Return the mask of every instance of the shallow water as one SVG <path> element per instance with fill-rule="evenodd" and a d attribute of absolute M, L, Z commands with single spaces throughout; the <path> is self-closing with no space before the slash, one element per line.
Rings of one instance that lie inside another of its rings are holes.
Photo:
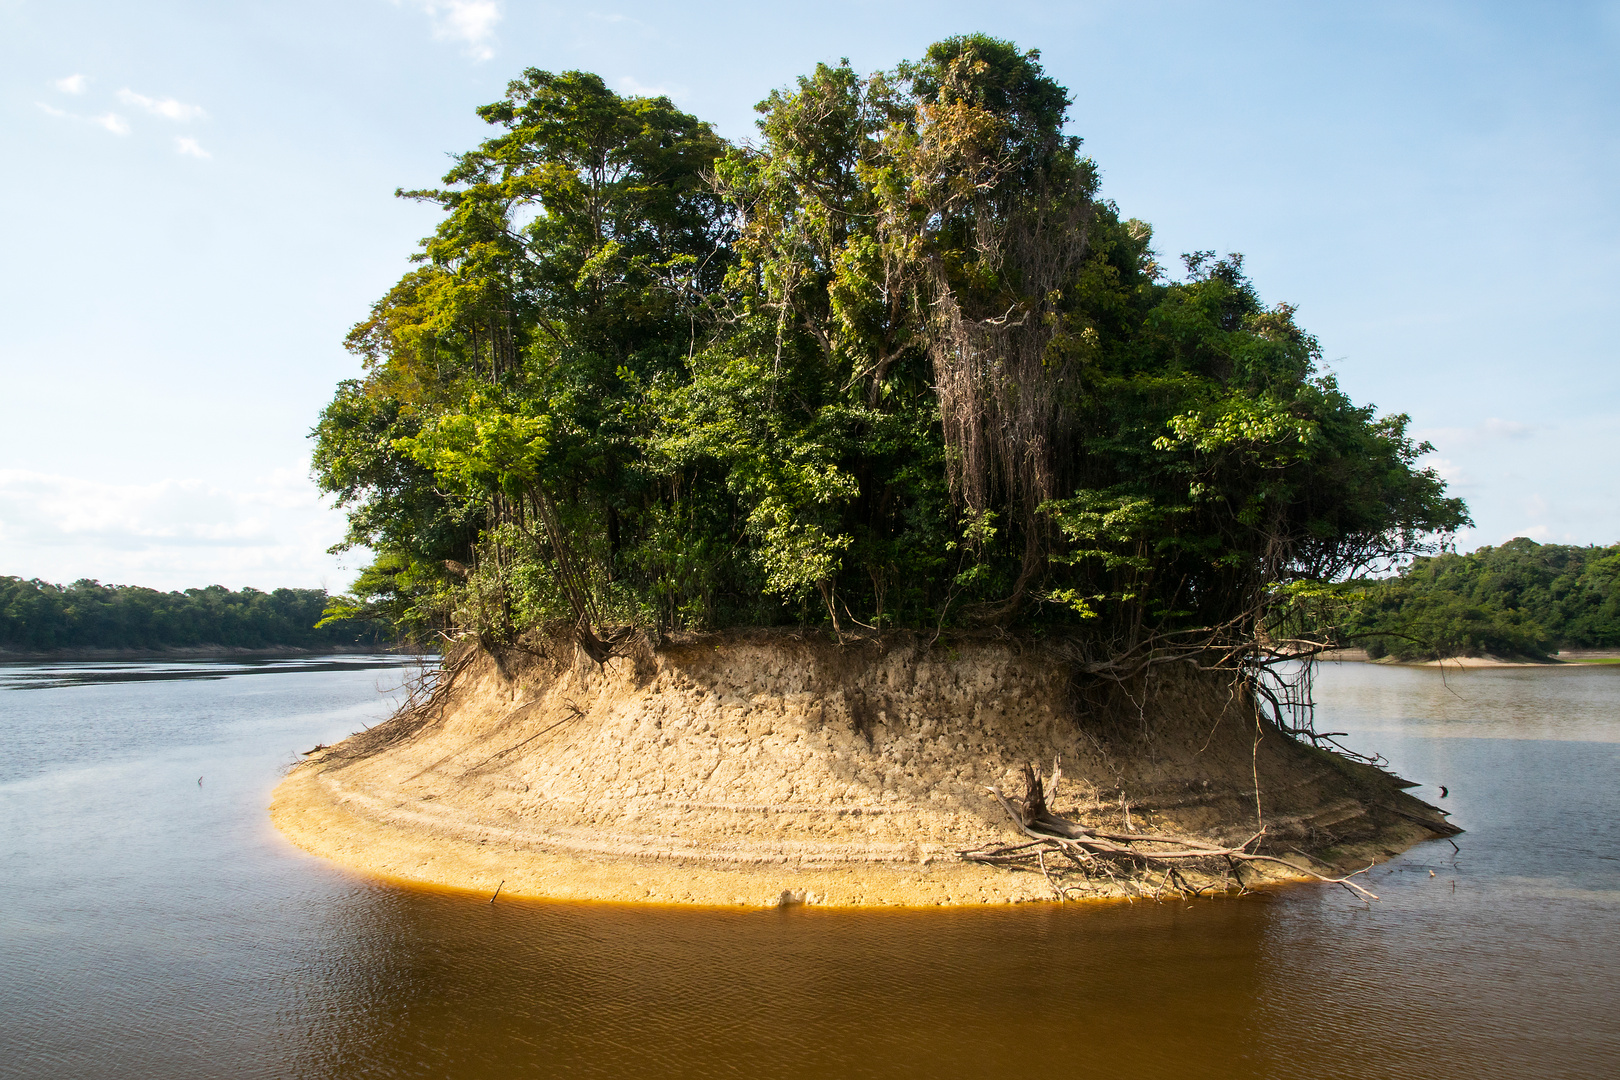
<path fill-rule="evenodd" d="M 1468 830 L 1457 843 L 1429 842 L 1370 875 L 1382 902 L 1364 906 L 1336 887 L 1309 887 L 1215 901 L 900 912 L 682 910 L 515 902 L 374 883 L 296 852 L 269 827 L 264 808 L 280 770 L 303 750 L 383 717 L 400 672 L 347 658 L 284 665 L 130 665 L 126 682 L 115 665 L 0 667 L 0 998 L 0 1077 L 672 1077 L 1317 1076 L 1497 1077 L 1606 1075 L 1620 1056 L 1620 670 L 1596 668 L 1440 672 L 1347 664 L 1325 666 L 1317 681 L 1323 719 L 1357 749 L 1382 751 L 1409 778 Z"/>

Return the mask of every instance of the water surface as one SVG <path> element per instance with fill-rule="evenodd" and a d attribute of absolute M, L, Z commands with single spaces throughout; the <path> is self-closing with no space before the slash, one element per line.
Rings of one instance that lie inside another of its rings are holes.
<path fill-rule="evenodd" d="M 1372 873 L 1381 903 L 1364 905 L 1331 886 L 1212 901 L 897 912 L 691 910 L 516 902 L 375 883 L 292 850 L 267 823 L 268 791 L 298 752 L 382 718 L 402 672 L 349 657 L 282 664 L 66 665 L 0 667 L 0 853 L 0 1077 L 1030 1077 L 1596 1076 L 1620 1060 L 1620 795 L 1620 670 L 1597 668 L 1439 672 L 1347 664 L 1326 666 L 1317 680 L 1323 720 L 1359 749 L 1381 751 L 1407 776 L 1469 831 L 1456 842 L 1429 842 Z"/>

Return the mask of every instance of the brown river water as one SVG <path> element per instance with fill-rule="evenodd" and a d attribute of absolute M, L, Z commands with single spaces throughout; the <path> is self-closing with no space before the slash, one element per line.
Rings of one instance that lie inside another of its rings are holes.
<path fill-rule="evenodd" d="M 383 717 L 401 672 L 388 661 L 348 657 L 277 663 L 0 665 L 0 1077 L 1471 1077 L 1598 1077 L 1620 1072 L 1620 668 L 1495 669 L 1455 672 L 1330 664 L 1317 677 L 1322 722 L 1359 750 L 1377 750 L 1468 830 L 1456 842 L 1427 842 L 1369 875 L 1381 902 L 1364 905 L 1339 888 L 1313 885 L 1218 900 L 897 911 L 679 909 L 520 902 L 373 882 L 301 854 L 278 837 L 265 817 L 269 790 L 296 753 Z"/>

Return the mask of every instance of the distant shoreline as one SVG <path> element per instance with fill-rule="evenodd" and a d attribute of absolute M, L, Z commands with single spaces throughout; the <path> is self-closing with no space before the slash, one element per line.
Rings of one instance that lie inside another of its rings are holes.
<path fill-rule="evenodd" d="M 1364 649 L 1338 649 L 1321 653 L 1317 659 L 1326 662 L 1372 663 L 1388 666 L 1465 668 L 1494 668 L 1515 667 L 1540 668 L 1587 664 L 1604 664 L 1620 662 L 1620 650 L 1565 650 L 1555 654 L 1551 661 L 1537 661 L 1518 659 L 1506 659 L 1492 655 L 1452 657 L 1435 660 L 1403 662 L 1387 658 L 1373 660 Z"/>
<path fill-rule="evenodd" d="M 14 651 L 0 648 L 0 664 L 14 663 L 163 660 L 239 659 L 293 657 L 339 654 L 347 655 L 410 654 L 415 651 L 398 646 L 333 645 L 316 648 L 281 646 L 250 648 L 218 646 L 195 646 L 139 649 L 133 648 L 87 648 L 41 651 Z"/>

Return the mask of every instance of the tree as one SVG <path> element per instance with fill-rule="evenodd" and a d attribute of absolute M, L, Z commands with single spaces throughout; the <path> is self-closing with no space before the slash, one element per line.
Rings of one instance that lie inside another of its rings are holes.
<path fill-rule="evenodd" d="M 503 132 L 457 159 L 440 189 L 399 193 L 442 205 L 447 216 L 406 276 L 350 334 L 349 345 L 367 364 L 367 379 L 345 384 L 315 430 L 317 480 L 351 510 L 350 545 L 370 545 L 380 557 L 364 584 L 371 599 L 422 628 L 470 619 L 499 630 L 570 607 L 576 620 L 597 620 L 625 559 L 626 514 L 633 533 L 656 495 L 636 467 L 636 415 L 643 385 L 676 368 L 697 344 L 697 308 L 724 271 L 720 220 L 704 176 L 721 147 L 709 128 L 662 99 L 620 98 L 595 75 L 531 70 L 479 114 Z"/>
<path fill-rule="evenodd" d="M 106 585 L 86 578 L 65 586 L 14 577 L 0 577 L 0 647 L 30 651 L 85 649 L 153 649 L 202 646 L 241 648 L 314 648 L 374 644 L 388 633 L 388 627 L 338 620 L 316 627 L 329 598 L 322 589 L 277 589 L 267 593 L 247 587 L 235 592 L 218 585 L 169 593 L 134 586 Z"/>
<path fill-rule="evenodd" d="M 351 506 L 351 537 L 380 551 L 370 582 L 405 583 L 407 594 L 374 593 L 450 625 L 510 638 L 539 621 L 567 617 L 593 655 L 606 655 L 612 625 L 709 626 L 819 621 L 832 629 L 977 625 L 1068 635 L 1098 671 L 1182 648 L 1250 654 L 1303 627 L 1302 612 L 1326 584 L 1438 550 L 1467 517 L 1395 417 L 1353 404 L 1319 367 L 1319 349 L 1288 305 L 1264 306 L 1237 256 L 1191 255 L 1179 281 L 1161 267 L 1149 228 L 1099 196 L 1096 168 L 1064 128 L 1069 97 L 1030 53 L 978 34 L 934 44 L 920 61 L 868 76 L 827 64 L 761 103 L 757 144 L 729 148 L 663 99 L 618 98 L 593 75 L 528 72 L 481 115 L 504 132 L 456 161 L 443 190 L 409 193 L 447 211 L 420 262 L 349 339 L 369 364 L 367 379 L 344 386 L 317 430 L 319 479 Z"/>
<path fill-rule="evenodd" d="M 1345 628 L 1376 657 L 1387 655 L 1404 660 L 1485 654 L 1544 659 L 1557 648 L 1612 648 L 1620 645 L 1620 544 L 1608 548 L 1543 545 L 1521 536 L 1497 547 L 1486 546 L 1465 555 L 1450 553 L 1417 560 L 1396 577 L 1352 583 L 1360 595 L 1360 607 Z"/>

